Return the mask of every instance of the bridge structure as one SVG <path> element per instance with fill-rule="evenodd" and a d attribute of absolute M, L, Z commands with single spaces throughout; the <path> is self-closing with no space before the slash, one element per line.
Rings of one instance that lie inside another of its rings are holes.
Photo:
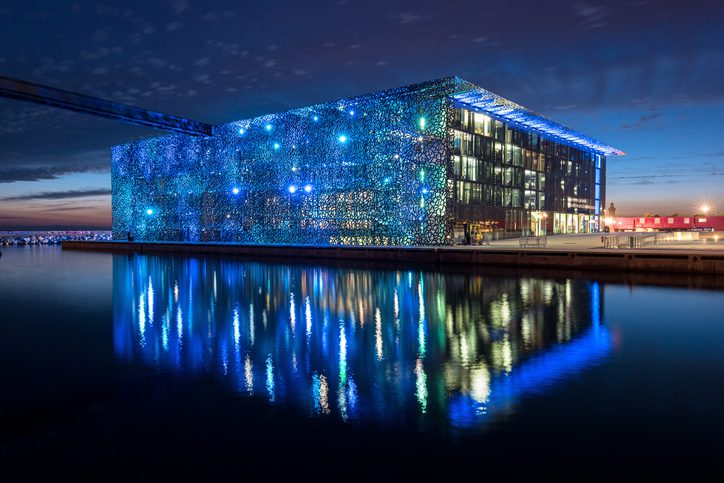
<path fill-rule="evenodd" d="M 105 99 L 46 86 L 12 78 L 0 76 L 0 97 L 30 102 L 93 115 L 137 125 L 149 127 L 166 131 L 197 136 L 213 136 L 214 132 L 213 125 L 172 115 L 162 113 Z"/>

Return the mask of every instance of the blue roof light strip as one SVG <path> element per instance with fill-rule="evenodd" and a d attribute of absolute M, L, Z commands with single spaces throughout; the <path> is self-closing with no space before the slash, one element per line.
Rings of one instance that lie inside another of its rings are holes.
<path fill-rule="evenodd" d="M 535 132 L 572 145 L 607 156 L 618 155 L 624 155 L 624 152 L 604 143 L 544 117 L 517 104 L 482 88 L 475 86 L 460 92 L 456 93 L 451 96 L 458 103 L 475 111 L 482 112 L 501 121 L 516 125 L 525 130 Z"/>

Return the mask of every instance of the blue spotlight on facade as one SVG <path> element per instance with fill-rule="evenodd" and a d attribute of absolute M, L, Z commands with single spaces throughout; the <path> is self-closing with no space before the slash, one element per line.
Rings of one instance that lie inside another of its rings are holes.
<path fill-rule="evenodd" d="M 345 135 L 341 135 L 338 137 L 338 141 L 341 143 L 346 143 L 347 139 L 347 136 Z"/>
<path fill-rule="evenodd" d="M 234 187 L 232 190 L 232 192 L 234 195 L 238 195 L 240 193 L 240 189 L 238 187 Z"/>
<path fill-rule="evenodd" d="M 304 189 L 305 193 L 310 193 L 312 190 L 312 186 L 308 184 L 304 186 Z"/>
<path fill-rule="evenodd" d="M 245 130 L 244 128 L 240 128 L 239 130 L 239 134 L 241 135 L 245 134 Z"/>
<path fill-rule="evenodd" d="M 423 187 L 421 191 L 422 194 L 427 194 L 429 193 L 429 189 L 427 187 Z"/>
<path fill-rule="evenodd" d="M 355 115 L 355 111 L 354 110 L 350 110 L 349 113 L 350 116 L 354 116 Z"/>
<path fill-rule="evenodd" d="M 289 193 L 292 194 L 296 193 L 297 189 L 297 187 L 293 185 L 290 185 L 288 188 Z"/>
<path fill-rule="evenodd" d="M 314 117 L 313 115 L 313 121 L 315 122 L 319 121 L 319 116 L 315 115 Z"/>
<path fill-rule="evenodd" d="M 280 147 L 280 143 L 276 142 L 273 144 L 273 148 L 276 150 L 279 150 L 281 146 Z"/>
<path fill-rule="evenodd" d="M 148 215 L 152 215 L 154 213 L 153 209 L 150 209 L 150 208 L 146 210 L 146 214 Z"/>
<path fill-rule="evenodd" d="M 271 131 L 273 127 L 271 124 L 266 124 L 265 128 L 267 131 Z"/>
<path fill-rule="evenodd" d="M 383 180 L 384 185 L 385 184 L 389 184 L 390 183 L 390 179 L 389 177 L 385 177 Z"/>

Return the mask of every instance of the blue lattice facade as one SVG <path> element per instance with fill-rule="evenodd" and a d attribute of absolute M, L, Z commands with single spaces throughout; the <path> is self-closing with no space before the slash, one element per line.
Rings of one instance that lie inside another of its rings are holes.
<path fill-rule="evenodd" d="M 130 232 L 136 240 L 205 241 L 260 243 L 394 245 L 442 245 L 455 243 L 462 225 L 468 239 L 471 232 L 514 232 L 533 218 L 532 214 L 546 209 L 546 203 L 523 206 L 526 158 L 521 152 L 519 167 L 513 148 L 508 160 L 506 147 L 514 142 L 509 132 L 527 133 L 528 144 L 536 128 L 486 109 L 483 96 L 471 97 L 471 92 L 488 92 L 454 77 L 216 126 L 211 137 L 195 137 L 179 134 L 152 138 L 112 148 L 113 237 L 124 240 Z M 590 175 L 590 195 L 575 210 L 589 209 L 591 217 L 598 216 L 606 146 L 582 136 L 578 139 L 556 139 L 549 131 L 558 125 L 550 121 L 546 131 L 540 130 L 540 139 L 550 139 L 551 146 L 571 146 L 565 153 L 585 152 L 586 162 L 595 166 L 583 174 Z M 474 112 L 491 122 L 489 149 L 483 147 L 484 127 L 477 133 Z M 598 194 L 594 193 L 596 156 L 598 156 Z M 533 150 L 515 135 L 519 149 Z M 519 182 L 520 186 L 503 188 L 505 181 Z M 505 178 L 508 168 L 522 174 Z M 481 136 L 481 140 L 466 144 L 467 137 Z M 509 223 L 511 209 L 516 211 L 514 223 Z M 550 170 L 560 158 L 550 158 Z M 502 174 L 497 192 L 496 174 Z M 560 135 L 577 135 L 571 130 Z"/>

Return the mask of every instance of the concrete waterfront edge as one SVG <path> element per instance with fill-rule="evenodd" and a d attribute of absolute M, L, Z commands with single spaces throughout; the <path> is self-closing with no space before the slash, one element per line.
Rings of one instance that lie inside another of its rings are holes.
<path fill-rule="evenodd" d="M 724 274 L 724 253 L 696 251 L 632 250 L 612 250 L 494 249 L 463 247 L 398 247 L 376 246 L 319 246 L 297 245 L 253 245 L 214 243 L 150 242 L 101 241 L 66 241 L 62 243 L 63 249 L 132 253 L 145 253 L 203 255 L 211 254 L 269 258 L 278 258 L 378 261 L 447 264 L 465 264 L 499 266 L 516 266 L 558 269 L 600 270 Z"/>

